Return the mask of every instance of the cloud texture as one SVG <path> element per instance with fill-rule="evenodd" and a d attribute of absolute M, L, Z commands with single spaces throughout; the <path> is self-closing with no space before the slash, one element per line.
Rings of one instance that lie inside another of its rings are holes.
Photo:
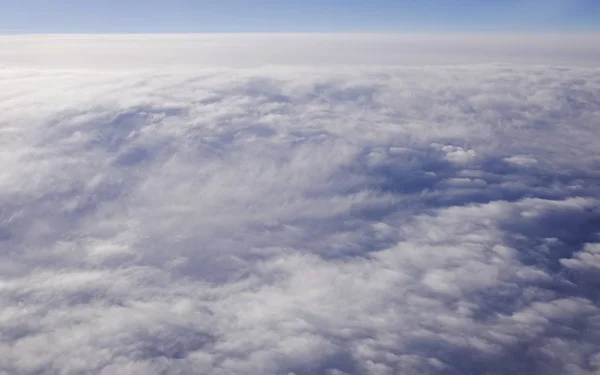
<path fill-rule="evenodd" d="M 199 69 L 193 72 L 114 72 L 4 68 L 0 73 L 0 371 L 5 374 L 484 374 L 594 374 L 600 372 L 600 136 L 600 71 L 596 68 L 501 65 L 468 66 L 229 69 Z"/>

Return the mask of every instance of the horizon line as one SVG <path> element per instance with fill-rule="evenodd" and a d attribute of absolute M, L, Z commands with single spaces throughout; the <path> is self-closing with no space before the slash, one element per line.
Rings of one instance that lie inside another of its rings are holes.
<path fill-rule="evenodd" d="M 66 36 L 123 35 L 172 35 L 176 36 L 211 35 L 321 35 L 325 34 L 330 35 L 420 35 L 422 36 L 433 35 L 437 36 L 442 35 L 524 35 L 547 36 L 562 36 L 577 35 L 600 36 L 600 31 L 574 31 L 554 32 L 532 31 L 504 31 L 500 32 L 496 31 L 427 31 L 251 31 L 243 32 L 239 31 L 193 32 L 34 32 L 4 31 L 0 30 L 0 36 Z"/>

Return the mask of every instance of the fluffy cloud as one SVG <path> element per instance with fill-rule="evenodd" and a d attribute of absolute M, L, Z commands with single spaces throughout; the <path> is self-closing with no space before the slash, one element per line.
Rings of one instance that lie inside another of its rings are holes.
<path fill-rule="evenodd" d="M 3 69 L 0 84 L 0 244 L 2 248 L 0 270 L 0 371 L 9 374 L 396 374 L 533 373 L 592 374 L 600 371 L 599 243 L 600 205 L 598 169 L 599 162 L 600 84 L 598 69 L 495 65 L 487 66 L 223 70 L 198 70 L 194 72 L 103 72 Z"/>

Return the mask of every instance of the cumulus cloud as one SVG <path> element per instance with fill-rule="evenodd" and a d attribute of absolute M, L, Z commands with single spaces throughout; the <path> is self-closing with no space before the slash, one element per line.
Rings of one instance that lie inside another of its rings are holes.
<path fill-rule="evenodd" d="M 600 371 L 600 266 L 600 225 L 599 166 L 600 76 L 596 68 L 505 65 L 464 66 L 231 69 L 200 69 L 182 72 L 53 70 L 8 67 L 2 70 L 0 116 L 0 374 L 465 374 L 593 374 Z"/>

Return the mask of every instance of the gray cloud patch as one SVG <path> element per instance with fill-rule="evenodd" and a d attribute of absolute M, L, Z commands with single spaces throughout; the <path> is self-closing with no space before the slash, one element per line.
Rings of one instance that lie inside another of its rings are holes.
<path fill-rule="evenodd" d="M 241 70 L 200 70 L 195 73 L 101 73 L 6 70 L 2 72 L 0 112 L 0 373 L 13 374 L 453 374 L 593 374 L 600 371 L 600 236 L 599 155 L 600 85 L 598 69 L 492 65 L 459 67 Z"/>

